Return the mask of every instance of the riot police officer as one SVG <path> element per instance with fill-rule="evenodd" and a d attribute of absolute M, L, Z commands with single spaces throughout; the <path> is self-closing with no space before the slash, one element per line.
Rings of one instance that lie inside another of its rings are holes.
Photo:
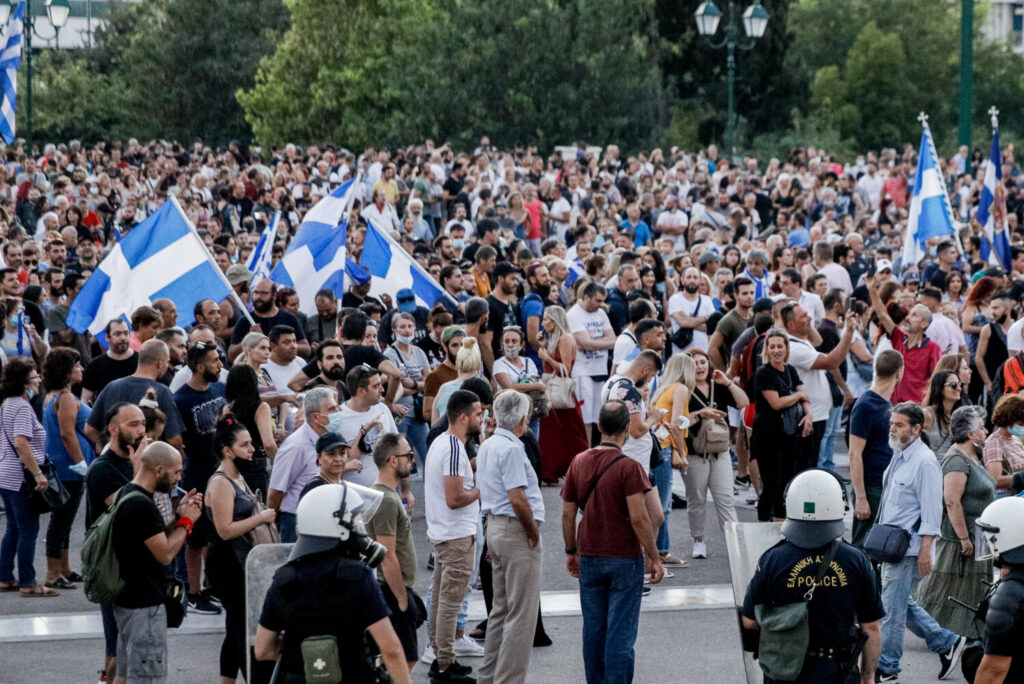
<path fill-rule="evenodd" d="M 987 506 L 976 522 L 981 538 L 976 547 L 976 559 L 994 557 L 994 565 L 1001 569 L 1001 579 L 989 600 L 984 641 L 984 654 L 974 679 L 975 684 L 1024 683 L 1024 558 L 1024 499 L 1017 497 L 1006 497 L 997 500 Z"/>
<path fill-rule="evenodd" d="M 310 680 L 330 682 L 376 682 L 376 649 L 395 684 L 407 684 L 410 676 L 403 649 L 389 619 L 389 611 L 373 570 L 382 561 L 387 550 L 366 535 L 364 524 L 376 509 L 381 497 L 379 492 L 350 483 L 324 485 L 308 492 L 300 501 L 297 510 L 297 529 L 299 536 L 287 563 L 277 570 L 261 611 L 254 649 L 257 660 L 279 660 L 276 684 L 294 684 Z"/>
<path fill-rule="evenodd" d="M 743 628 L 759 631 L 759 662 L 767 683 L 796 682 L 803 684 L 873 684 L 880 646 L 880 632 L 883 610 L 875 576 L 867 555 L 841 539 L 844 529 L 844 515 L 847 508 L 845 492 L 837 477 L 828 471 L 813 469 L 797 474 L 785 492 L 786 520 L 781 527 L 784 539 L 762 555 L 746 593 L 742 611 Z M 746 632 L 744 642 L 753 641 Z"/>

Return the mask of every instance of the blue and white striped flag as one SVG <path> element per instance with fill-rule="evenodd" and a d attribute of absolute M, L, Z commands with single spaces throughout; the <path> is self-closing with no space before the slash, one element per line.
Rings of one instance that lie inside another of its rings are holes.
<path fill-rule="evenodd" d="M 0 105 L 0 134 L 6 144 L 11 144 L 15 138 L 16 122 L 17 73 L 21 60 L 25 1 L 21 0 L 12 14 L 7 27 L 7 41 L 0 59 L 0 68 L 2 72 L 3 99 Z"/>
<path fill-rule="evenodd" d="M 586 275 L 585 267 L 579 257 L 576 257 L 571 260 L 567 264 L 569 271 L 566 281 L 566 286 L 572 286 L 577 279 Z"/>
<path fill-rule="evenodd" d="M 282 259 L 270 273 L 270 279 L 279 284 L 293 287 L 298 294 L 300 311 L 308 315 L 316 315 L 315 293 L 322 288 L 330 288 L 339 296 L 344 290 L 344 277 L 347 261 L 346 239 L 347 235 L 346 217 L 353 197 L 354 179 L 349 179 L 317 203 L 306 215 Z"/>
<path fill-rule="evenodd" d="M 984 261 L 1003 266 L 1008 272 L 1012 270 L 1011 265 L 1012 258 L 1008 237 L 1005 229 L 1006 209 L 1005 191 L 1002 185 L 1002 161 L 998 133 L 998 111 L 994 107 L 989 110 L 992 123 L 993 135 L 990 157 L 986 164 L 984 181 L 976 217 L 977 221 L 983 228 L 986 239 L 981 240 L 980 257 Z"/>
<path fill-rule="evenodd" d="M 458 302 L 445 291 L 413 257 L 383 230 L 369 220 L 359 264 L 371 274 L 370 294 L 376 296 L 387 294 L 396 302 L 398 290 L 410 288 L 416 297 L 418 305 L 431 309 L 441 298 L 447 298 L 450 304 L 457 306 Z"/>
<path fill-rule="evenodd" d="M 147 305 L 160 298 L 171 299 L 178 312 L 177 325 L 184 328 L 194 322 L 193 310 L 196 303 L 207 298 L 220 302 L 233 292 L 231 287 L 175 198 L 171 197 L 154 213 L 124 236 L 113 248 L 85 283 L 72 305 L 67 317 L 67 326 L 78 332 L 90 332 L 102 342 L 102 333 L 107 323 L 114 319 L 127 317 L 140 306 Z"/>
<path fill-rule="evenodd" d="M 910 205 L 902 258 L 903 267 L 916 264 L 927 255 L 926 240 L 939 236 L 956 234 L 952 210 L 938 164 L 938 158 L 926 116 L 923 112 L 919 117 L 923 127 L 917 170 Z"/>
<path fill-rule="evenodd" d="M 277 211 L 262 233 L 250 256 L 247 267 L 253 274 L 251 284 L 270 277 L 273 246 L 281 211 Z"/>

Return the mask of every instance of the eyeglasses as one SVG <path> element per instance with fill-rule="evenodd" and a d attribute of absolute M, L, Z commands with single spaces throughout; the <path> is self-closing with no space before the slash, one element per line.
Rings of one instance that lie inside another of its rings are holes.
<path fill-rule="evenodd" d="M 958 381 L 954 381 L 947 383 L 946 386 L 951 388 L 955 390 L 960 390 L 962 386 L 962 384 Z"/>
<path fill-rule="evenodd" d="M 396 457 L 409 459 L 410 461 L 414 460 L 415 456 L 415 451 L 411 450 L 406 453 L 401 453 L 395 454 Z"/>
<path fill-rule="evenodd" d="M 38 265 L 39 262 L 38 259 L 31 260 L 27 259 L 23 259 L 23 264 L 33 266 Z"/>

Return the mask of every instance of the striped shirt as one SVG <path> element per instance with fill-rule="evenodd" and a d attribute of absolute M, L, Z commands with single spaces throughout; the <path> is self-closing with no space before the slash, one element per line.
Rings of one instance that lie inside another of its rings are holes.
<path fill-rule="evenodd" d="M 29 439 L 33 455 L 38 465 L 45 461 L 45 430 L 37 418 L 30 404 L 22 397 L 11 397 L 4 401 L 0 409 L 1 424 L 0 431 L 4 433 L 0 438 L 0 489 L 16 491 L 20 489 L 24 480 L 23 464 L 14 448 L 14 443 L 19 435 Z"/>
<path fill-rule="evenodd" d="M 475 488 L 475 478 L 464 442 L 447 431 L 438 436 L 429 448 L 424 469 L 424 484 L 425 512 L 428 539 L 434 542 L 453 540 L 475 535 L 480 514 L 479 500 L 461 508 L 453 509 L 448 507 L 445 492 L 445 477 L 462 477 L 464 492 Z"/>

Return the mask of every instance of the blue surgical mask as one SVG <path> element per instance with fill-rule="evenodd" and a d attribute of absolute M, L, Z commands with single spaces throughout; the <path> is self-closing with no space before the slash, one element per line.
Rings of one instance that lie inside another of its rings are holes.
<path fill-rule="evenodd" d="M 402 336 L 396 334 L 396 340 L 403 344 L 410 344 L 414 341 L 414 336 Z"/>
<path fill-rule="evenodd" d="M 18 325 L 18 315 L 14 315 L 10 317 L 10 324 L 15 327 L 19 326 Z"/>
<path fill-rule="evenodd" d="M 930 246 L 929 249 L 929 255 L 932 256 L 937 256 L 937 246 Z"/>
<path fill-rule="evenodd" d="M 595 238 L 593 244 L 595 249 L 601 249 L 605 243 L 604 236 L 599 234 Z"/>
<path fill-rule="evenodd" d="M 27 392 L 28 399 L 31 400 L 36 395 L 36 391 L 31 389 L 30 388 Z"/>
<path fill-rule="evenodd" d="M 336 411 L 328 415 L 328 422 L 326 428 L 329 432 L 339 432 L 342 426 L 342 415 L 341 411 Z"/>
<path fill-rule="evenodd" d="M 1011 435 L 1015 436 L 1019 438 L 1024 438 L 1024 426 L 1018 425 L 1014 425 L 1008 428 Z"/>
<path fill-rule="evenodd" d="M 464 239 L 452 239 L 452 244 L 453 248 L 457 249 L 461 249 L 464 247 L 465 241 Z"/>

